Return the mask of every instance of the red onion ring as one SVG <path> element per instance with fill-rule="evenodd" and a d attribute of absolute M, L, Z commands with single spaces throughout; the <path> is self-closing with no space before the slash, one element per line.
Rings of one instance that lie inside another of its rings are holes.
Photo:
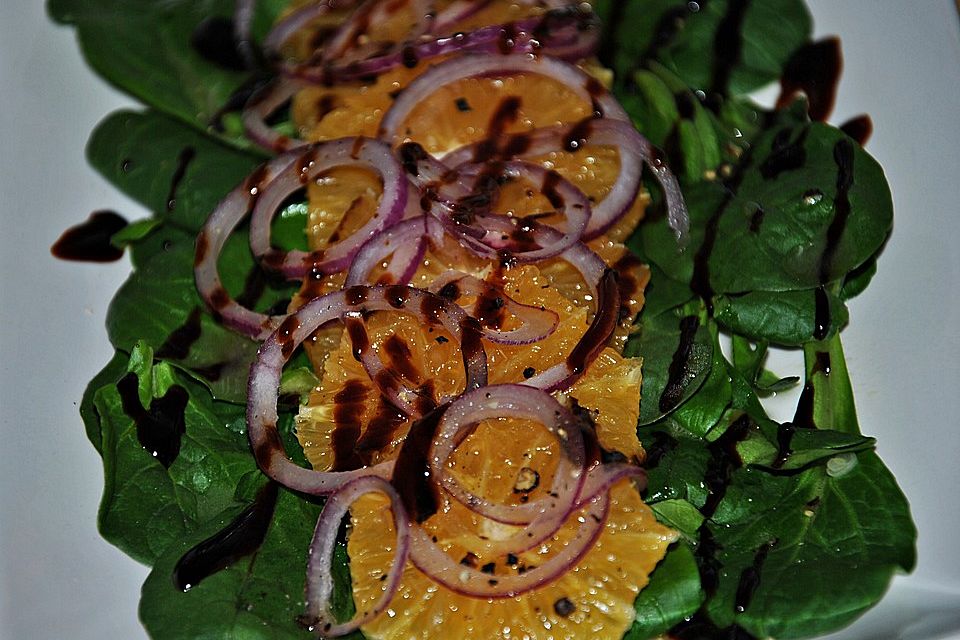
<path fill-rule="evenodd" d="M 295 162 L 279 173 L 263 192 L 255 206 L 251 217 L 250 244 L 253 253 L 265 267 L 279 272 L 289 279 L 303 278 L 309 271 L 337 272 L 345 269 L 367 239 L 381 232 L 402 218 L 407 204 L 407 181 L 399 164 L 390 147 L 378 140 L 358 137 L 340 139 L 313 144 L 302 149 Z M 292 194 L 332 168 L 354 166 L 367 168 L 379 173 L 383 184 L 383 191 L 376 212 L 362 227 L 347 238 L 318 253 L 298 251 L 283 252 L 272 248 L 270 241 L 271 222 L 281 204 Z"/>
<path fill-rule="evenodd" d="M 498 185 L 500 179 L 516 180 L 524 179 L 530 182 L 546 196 L 554 208 L 550 213 L 557 213 L 566 217 L 565 230 L 560 238 L 554 242 L 536 249 L 510 250 L 511 256 L 519 262 L 534 262 L 557 256 L 581 239 L 591 222 L 592 208 L 587 196 L 578 188 L 558 173 L 529 162 L 513 160 L 495 163 L 496 173 L 492 176 L 490 165 L 474 163 L 457 167 L 456 171 L 476 185 L 480 176 L 482 182 Z M 526 235 L 534 232 L 533 228 L 526 228 L 523 218 L 510 217 L 516 228 L 509 234 L 502 229 L 484 229 L 483 235 L 475 238 L 476 245 L 487 259 L 495 259 L 501 251 L 514 244 L 516 232 Z M 464 230 L 472 225 L 454 223 L 449 217 L 441 214 L 441 221 L 456 236 L 463 236 Z M 451 208 L 455 218 L 458 200 L 452 199 L 447 206 Z M 490 220 L 493 216 L 482 216 L 479 220 Z"/>
<path fill-rule="evenodd" d="M 494 576 L 455 561 L 437 545 L 420 526 L 412 526 L 410 544 L 410 561 L 422 572 L 438 583 L 458 594 L 479 598 L 505 598 L 520 595 L 557 579 L 566 573 L 592 548 L 604 527 L 609 508 L 609 496 L 603 494 L 589 502 L 583 522 L 572 538 L 561 551 L 543 563 L 529 569 L 522 574 L 498 575 Z"/>
<path fill-rule="evenodd" d="M 553 514 L 568 514 L 572 508 L 586 475 L 582 426 L 576 417 L 546 392 L 526 386 L 506 384 L 488 386 L 465 393 L 453 401 L 442 417 L 429 462 L 431 472 L 441 487 L 449 494 L 477 514 L 505 524 L 528 524 L 538 516 L 549 517 Z M 529 419 L 540 423 L 557 438 L 561 451 L 551 488 L 546 497 L 516 506 L 493 503 L 464 489 L 448 471 L 447 462 L 456 449 L 480 421 L 507 416 L 514 418 Z"/>
<path fill-rule="evenodd" d="M 393 46 L 387 53 L 375 54 L 364 59 L 330 60 L 318 65 L 310 63 L 282 65 L 281 72 L 288 77 L 312 84 L 328 84 L 339 81 L 350 81 L 379 75 L 404 65 L 411 67 L 424 60 L 429 60 L 442 56 L 461 52 L 485 53 L 544 54 L 560 59 L 574 61 L 587 57 L 596 50 L 600 30 L 586 18 L 593 14 L 569 11 L 556 11 L 545 15 L 505 24 L 482 27 L 467 33 L 457 33 L 423 41 L 410 41 L 406 44 Z M 472 9 L 479 2 L 464 2 Z M 434 32 L 444 33 L 445 28 L 435 28 Z"/>
<path fill-rule="evenodd" d="M 265 122 L 267 118 L 285 104 L 291 100 L 293 96 L 300 88 L 295 82 L 281 79 L 270 83 L 253 94 L 244 107 L 242 115 L 242 120 L 246 134 L 258 146 L 275 153 L 280 153 L 306 145 L 305 141 L 279 134 Z"/>
<path fill-rule="evenodd" d="M 531 344 L 544 339 L 555 331 L 559 321 L 558 314 L 542 307 L 522 304 L 503 292 L 503 290 L 477 277 L 457 271 L 450 270 L 437 277 L 431 284 L 429 290 L 453 301 L 464 295 L 478 298 L 471 315 L 477 319 L 483 327 L 483 337 L 492 342 L 500 344 L 518 345 Z M 496 296 L 502 307 L 523 321 L 522 325 L 515 329 L 505 331 L 491 328 L 485 325 L 479 305 L 480 297 Z"/>
<path fill-rule="evenodd" d="M 525 55 L 488 56 L 466 54 L 446 60 L 430 68 L 410 83 L 398 96 L 381 121 L 377 137 L 396 143 L 400 137 L 401 125 L 416 107 L 439 88 L 463 79 L 484 76 L 498 76 L 519 73 L 529 73 L 551 78 L 565 85 L 579 97 L 593 104 L 594 111 L 600 116 L 629 122 L 629 117 L 623 108 L 601 83 L 574 65 L 547 57 L 532 58 Z"/>
<path fill-rule="evenodd" d="M 278 415 L 277 406 L 281 373 L 284 365 L 299 345 L 322 325 L 340 319 L 359 322 L 365 314 L 375 311 L 398 311 L 417 315 L 424 323 L 441 325 L 460 343 L 468 391 L 487 385 L 486 355 L 477 330 L 459 307 L 429 292 L 399 285 L 373 287 L 357 286 L 334 292 L 315 298 L 286 318 L 278 328 L 265 339 L 252 366 L 248 386 L 247 423 L 250 442 L 259 466 L 269 477 L 292 489 L 314 495 L 327 495 L 357 475 L 383 474 L 384 465 L 348 472 L 319 472 L 302 468 L 294 464 L 287 458 L 277 430 Z M 415 398 L 399 397 L 401 388 L 395 388 L 388 376 L 376 374 L 386 369 L 371 350 L 355 344 L 356 353 L 383 394 L 401 410 L 416 411 Z"/>
<path fill-rule="evenodd" d="M 309 550 L 306 587 L 307 617 L 311 623 L 309 630 L 319 632 L 324 636 L 336 636 L 348 633 L 369 622 L 385 610 L 397 591 L 409 553 L 410 525 L 409 518 L 397 492 L 389 482 L 377 476 L 366 476 L 352 480 L 328 498 L 320 515 Z M 381 493 L 389 498 L 396 532 L 396 554 L 382 585 L 383 592 L 373 607 L 364 611 L 358 611 L 350 621 L 343 623 L 336 623 L 330 610 L 333 593 L 332 558 L 341 521 L 356 500 L 372 491 Z"/>
<path fill-rule="evenodd" d="M 408 284 L 413 277 L 427 249 L 426 220 L 424 216 L 400 221 L 382 232 L 371 237 L 354 256 L 344 283 L 345 287 L 368 284 L 370 275 L 375 268 L 383 263 L 386 258 L 392 256 L 381 279 L 377 284 Z M 383 282 L 383 277 L 389 278 L 389 282 Z"/>
<path fill-rule="evenodd" d="M 196 240 L 194 271 L 196 286 L 201 297 L 214 314 L 228 327 L 246 336 L 260 340 L 266 338 L 283 320 L 284 316 L 267 316 L 241 306 L 229 294 L 223 286 L 219 275 L 217 262 L 228 237 L 251 210 L 266 187 L 293 163 L 295 156 L 286 154 L 260 166 L 218 204 L 201 229 Z"/>

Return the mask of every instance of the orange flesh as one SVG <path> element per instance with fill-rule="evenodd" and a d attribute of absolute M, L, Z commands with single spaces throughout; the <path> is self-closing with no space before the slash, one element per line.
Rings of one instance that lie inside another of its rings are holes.
<path fill-rule="evenodd" d="M 628 480 L 611 489 L 611 510 L 595 545 L 575 567 L 557 580 L 516 598 L 485 600 L 452 593 L 409 564 L 388 611 L 361 629 L 367 637 L 388 639 L 442 637 L 459 638 L 621 638 L 633 621 L 633 601 L 677 534 L 659 524 Z M 308 459 L 317 470 L 374 463 L 395 458 L 410 423 L 383 399 L 353 356 L 350 340 L 340 329 L 324 329 L 306 347 L 321 381 L 298 416 L 296 431 Z M 561 317 L 555 333 L 533 345 L 499 345 L 484 341 L 491 384 L 523 381 L 530 373 L 563 361 L 588 326 L 593 310 L 576 269 L 559 259 L 505 270 L 471 256 L 451 243 L 428 252 L 411 285 L 425 287 L 450 267 L 485 278 L 517 301 L 550 309 Z M 566 403 L 572 398 L 594 415 L 600 445 L 638 462 L 645 456 L 636 435 L 641 380 L 640 359 L 620 356 L 631 321 L 640 310 L 649 270 L 630 258 L 622 243 L 642 217 L 649 197 L 641 193 L 631 211 L 607 234 L 589 245 L 629 283 L 626 319 L 609 345 L 576 384 L 557 397 Z M 505 96 L 520 96 L 521 113 L 508 132 L 580 121 L 591 109 L 552 80 L 521 74 L 499 78 L 470 79 L 440 89 L 411 114 L 404 132 L 435 154 L 484 138 L 492 114 Z M 452 473 L 470 490 L 493 501 L 515 503 L 547 489 L 559 450 L 543 426 L 506 418 L 480 427 L 458 448 L 449 463 Z M 389 72 L 370 84 L 306 89 L 295 98 L 292 115 L 312 142 L 348 135 L 375 135 L 381 117 L 392 101 L 389 93 L 407 84 L 427 67 L 423 61 L 418 67 Z M 366 322 L 373 350 L 388 364 L 398 349 L 405 354 L 408 383 L 430 385 L 436 400 L 458 394 L 465 384 L 458 345 L 440 329 L 424 327 L 415 316 L 375 313 Z M 374 175 L 353 169 L 336 169 L 309 188 L 310 217 L 307 230 L 311 248 L 320 249 L 363 224 L 375 209 L 382 186 Z M 497 574 L 535 565 L 561 548 L 579 523 L 574 516 L 548 544 L 518 556 L 516 566 L 483 553 L 483 539 L 510 535 L 512 528 L 485 519 L 449 499 L 423 526 L 455 560 L 472 553 L 481 567 L 492 561 Z M 352 510 L 348 549 L 357 609 L 368 607 L 383 593 L 380 579 L 393 561 L 393 529 L 387 501 L 371 494 L 358 501 Z M 562 174 L 596 202 L 603 199 L 618 175 L 620 159 L 613 148 L 587 148 L 575 153 L 555 152 L 533 160 Z M 503 187 L 495 210 L 519 217 L 550 210 L 545 197 L 518 180 Z M 516 4 L 499 0 L 474 18 L 486 24 L 518 19 Z M 514 493 L 520 469 L 535 469 L 541 481 L 529 494 Z M 306 284 L 304 298 L 340 287 L 343 275 Z M 333 444 L 347 429 L 357 434 L 348 456 Z M 469 112 L 456 107 L 459 98 L 467 101 Z M 510 329 L 517 321 L 507 316 L 503 326 Z M 385 25 L 385 40 L 395 26 Z"/>

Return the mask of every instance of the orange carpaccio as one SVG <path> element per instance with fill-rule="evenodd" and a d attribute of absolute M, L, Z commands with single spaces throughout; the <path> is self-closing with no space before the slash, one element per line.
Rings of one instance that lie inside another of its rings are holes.
<path fill-rule="evenodd" d="M 633 601 L 677 534 L 658 523 L 628 479 L 611 488 L 611 508 L 600 537 L 590 551 L 560 578 L 517 597 L 488 600 L 453 593 L 408 563 L 399 588 L 387 611 L 361 629 L 367 637 L 395 640 L 411 638 L 573 638 L 620 639 L 634 620 Z M 305 345 L 319 380 L 297 417 L 297 435 L 313 468 L 324 470 L 357 467 L 395 458 L 410 422 L 384 399 L 354 356 L 349 336 L 339 329 L 322 329 Z M 451 242 L 429 249 L 411 284 L 423 288 L 451 268 L 485 279 L 519 302 L 552 310 L 560 316 L 557 330 L 545 339 L 527 346 L 485 343 L 490 384 L 518 382 L 564 359 L 586 330 L 592 315 L 592 303 L 576 269 L 560 259 L 507 268 L 476 258 Z M 600 445 L 640 464 L 645 456 L 636 434 L 641 384 L 641 361 L 620 355 L 632 320 L 642 307 L 648 269 L 630 256 L 622 243 L 642 217 L 649 197 L 642 192 L 632 208 L 608 233 L 589 244 L 620 276 L 624 320 L 610 343 L 574 385 L 556 396 L 591 412 Z M 541 76 L 514 74 L 463 80 L 441 87 L 411 113 L 404 125 L 405 136 L 436 155 L 484 138 L 496 108 L 506 98 L 520 98 L 520 111 L 507 132 L 578 122 L 591 113 L 592 106 L 555 81 Z M 537 491 L 547 491 L 560 449 L 542 426 L 513 418 L 481 423 L 459 447 L 447 465 L 465 488 L 490 500 L 509 504 L 537 497 Z M 365 83 L 305 88 L 293 99 L 292 114 L 305 139 L 317 141 L 353 135 L 373 136 L 395 93 L 425 70 L 428 61 L 411 69 L 401 67 Z M 384 362 L 403 359 L 403 377 L 413 386 L 432 390 L 435 400 L 462 392 L 465 383 L 459 347 L 440 327 L 425 327 L 410 315 L 375 313 L 366 319 L 370 344 Z M 421 525 L 450 556 L 483 566 L 493 576 L 524 570 L 555 554 L 579 523 L 577 513 L 547 543 L 508 559 L 484 553 L 484 541 L 506 538 L 517 529 L 479 516 L 451 499 Z M 332 170 L 308 187 L 309 215 L 307 232 L 312 249 L 320 249 L 363 224 L 375 209 L 382 187 L 375 175 L 354 168 Z M 383 578 L 393 559 L 394 532 L 387 499 L 368 494 L 352 507 L 348 546 L 354 599 L 359 611 L 371 606 L 383 591 Z M 575 153 L 559 151 L 536 157 L 534 161 L 563 175 L 595 202 L 603 199 L 619 173 L 618 151 L 607 147 L 584 147 Z M 520 179 L 502 186 L 494 209 L 517 218 L 550 210 L 546 197 Z M 495 0 L 460 28 L 509 22 L 543 10 L 533 4 Z M 400 40 L 411 20 L 401 10 L 394 19 L 371 27 L 371 39 Z M 341 287 L 343 275 L 311 283 L 305 297 Z M 530 493 L 517 493 L 517 482 L 533 470 L 541 481 Z M 581 66 L 603 80 L 606 72 L 588 61 Z M 508 316 L 502 322 L 508 330 L 517 319 Z"/>

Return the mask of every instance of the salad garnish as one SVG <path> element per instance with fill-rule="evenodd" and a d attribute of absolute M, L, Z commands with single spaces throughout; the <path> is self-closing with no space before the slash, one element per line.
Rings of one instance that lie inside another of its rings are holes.
<path fill-rule="evenodd" d="M 106 78 L 151 105 L 145 112 L 118 112 L 100 124 L 87 149 L 93 166 L 155 213 L 134 223 L 101 214 L 57 244 L 56 255 L 90 260 L 104 251 L 72 251 L 87 237 L 110 236 L 111 256 L 128 249 L 135 269 L 110 306 L 107 329 L 117 355 L 91 382 L 81 408 L 89 437 L 104 457 L 105 491 L 98 522 L 105 538 L 154 568 L 143 589 L 140 617 L 153 637 L 344 635 L 405 638 L 440 610 L 452 633 L 508 636 L 549 625 L 559 637 L 810 637 L 844 626 L 881 597 L 893 573 L 914 566 L 916 534 L 905 499 L 859 427 L 839 334 L 848 320 L 845 302 L 867 287 L 892 224 L 891 202 L 881 169 L 862 148 L 872 129 L 868 117 L 828 126 L 841 64 L 839 40 L 809 42 L 810 17 L 799 0 L 681 2 L 302 2 L 150 2 L 134 11 L 108 0 L 50 0 L 53 18 L 76 26 L 86 57 Z M 803 375 L 779 377 L 763 366 L 770 346 L 804 350 Z M 770 420 L 762 400 L 796 384 L 803 389 L 792 421 Z M 783 90 L 774 110 L 760 109 L 745 94 L 778 78 Z M 594 577 L 610 592 L 609 615 L 580 587 Z M 423 114 L 443 100 L 442 117 Z M 121 54 L 132 42 L 143 55 Z"/>

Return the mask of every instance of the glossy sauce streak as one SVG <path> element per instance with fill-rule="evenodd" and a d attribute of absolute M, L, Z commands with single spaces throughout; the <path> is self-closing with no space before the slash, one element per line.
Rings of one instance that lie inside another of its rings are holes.
<path fill-rule="evenodd" d="M 331 448 L 334 455 L 334 461 L 330 471 L 345 471 L 360 468 L 364 463 L 356 454 L 357 445 L 361 432 L 361 423 L 368 400 L 370 389 L 361 381 L 350 379 L 344 385 L 335 395 L 333 401 L 334 405 L 333 412 L 334 428 L 331 434 Z"/>
<path fill-rule="evenodd" d="M 867 114 L 852 118 L 844 123 L 839 127 L 842 131 L 856 141 L 862 146 L 866 145 L 873 133 L 873 124 L 871 119 Z"/>
<path fill-rule="evenodd" d="M 749 605 L 757 588 L 759 587 L 762 567 L 771 549 L 777 544 L 777 540 L 774 539 L 760 547 L 756 552 L 752 564 L 744 569 L 741 573 L 736 591 L 734 608 L 737 613 L 743 613 Z"/>
<path fill-rule="evenodd" d="M 187 168 L 196 156 L 196 151 L 193 147 L 187 146 L 182 149 L 178 157 L 177 165 L 171 180 L 166 202 L 166 208 L 168 212 L 173 211 L 177 205 L 176 196 L 177 190 L 186 173 Z"/>
<path fill-rule="evenodd" d="M 819 279 L 821 286 L 817 291 L 816 318 L 814 338 L 821 340 L 828 336 L 831 321 L 826 293 L 822 289 L 831 281 L 834 259 L 851 212 L 849 193 L 854 183 L 854 146 L 850 139 L 844 138 L 836 143 L 833 150 L 834 160 L 838 169 L 834 202 L 834 215 L 827 230 L 826 244 L 820 260 Z"/>
<path fill-rule="evenodd" d="M 592 362 L 594 357 L 605 344 L 615 330 L 619 313 L 619 303 L 617 299 L 619 294 L 616 272 L 608 268 L 599 282 L 598 289 L 597 311 L 589 327 L 567 357 L 566 363 L 569 373 L 580 374 L 586 369 L 588 362 Z"/>
<path fill-rule="evenodd" d="M 393 473 L 392 483 L 397 490 L 410 517 L 414 522 L 421 523 L 438 511 L 439 503 L 438 488 L 432 478 L 430 470 L 428 456 L 439 427 L 439 423 L 449 405 L 443 405 L 413 423 L 399 451 Z"/>
<path fill-rule="evenodd" d="M 732 71 L 741 60 L 742 56 L 743 40 L 742 30 L 746 13 L 750 5 L 750 0 L 730 0 L 727 9 L 718 26 L 713 43 L 713 62 L 711 82 L 706 105 L 714 110 L 718 110 L 723 97 L 728 94 Z"/>
<path fill-rule="evenodd" d="M 247 64 L 239 50 L 234 28 L 234 23 L 231 18 L 219 16 L 212 16 L 201 21 L 191 34 L 190 43 L 192 47 L 200 56 L 222 68 L 233 71 L 243 71 L 247 68 Z"/>
<path fill-rule="evenodd" d="M 123 250 L 112 245 L 110 241 L 111 237 L 128 226 L 128 222 L 118 214 L 112 211 L 103 210 L 93 212 L 84 223 L 67 229 L 51 247 L 51 254 L 62 260 L 104 263 L 119 260 L 123 255 Z"/>
<path fill-rule="evenodd" d="M 777 109 L 784 109 L 797 94 L 801 92 L 807 96 L 809 117 L 815 121 L 826 121 L 833 109 L 843 64 L 840 41 L 836 36 L 804 45 L 796 51 L 786 63 L 780 83 L 781 91 L 776 104 Z"/>
<path fill-rule="evenodd" d="M 626 251 L 622 257 L 613 265 L 613 270 L 617 272 L 618 276 L 618 283 L 620 306 L 618 317 L 619 321 L 629 320 L 630 310 L 629 304 L 631 299 L 640 291 L 639 282 L 634 276 L 632 269 L 643 263 L 635 256 L 630 251 Z"/>
<path fill-rule="evenodd" d="M 683 397 L 684 391 L 689 383 L 690 361 L 693 354 L 693 347 L 695 343 L 696 334 L 699 328 L 699 319 L 694 314 L 680 319 L 680 337 L 668 370 L 668 379 L 659 399 L 659 408 L 661 412 L 666 413 L 678 406 Z"/>
<path fill-rule="evenodd" d="M 788 127 L 780 130 L 774 137 L 771 147 L 771 154 L 759 165 L 759 170 L 764 180 L 772 180 L 777 178 L 783 173 L 796 170 L 802 168 L 806 162 L 807 156 L 804 145 L 809 131 L 809 127 L 804 127 L 794 140 L 790 140 L 794 134 L 793 130 Z"/>
<path fill-rule="evenodd" d="M 191 347 L 201 337 L 201 323 L 202 313 L 200 307 L 194 307 L 183 324 L 172 332 L 160 347 L 155 352 L 154 357 L 176 360 L 185 359 L 189 354 Z"/>
<path fill-rule="evenodd" d="M 278 485 L 271 481 L 261 489 L 252 503 L 222 530 L 198 544 L 186 552 L 177 563 L 173 572 L 173 582 L 177 588 L 184 592 L 194 587 L 207 577 L 227 568 L 234 563 L 244 557 L 255 553 L 263 543 L 270 526 L 278 497 Z"/>
<path fill-rule="evenodd" d="M 178 385 L 172 385 L 162 397 L 152 399 L 149 409 L 144 409 L 139 396 L 139 379 L 136 373 L 131 371 L 118 381 L 116 386 L 121 399 L 123 411 L 134 422 L 138 440 L 141 446 L 165 467 L 169 467 L 179 455 L 182 437 L 186 431 L 185 412 L 189 398 L 186 390 Z"/>

